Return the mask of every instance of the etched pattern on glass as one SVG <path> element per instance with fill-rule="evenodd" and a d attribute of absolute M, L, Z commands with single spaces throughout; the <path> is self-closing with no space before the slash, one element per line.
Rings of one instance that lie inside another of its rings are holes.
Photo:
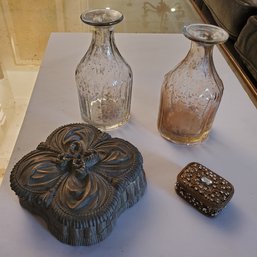
<path fill-rule="evenodd" d="M 226 41 L 226 34 L 223 34 L 223 30 L 217 27 L 210 25 L 194 24 L 185 28 L 184 35 L 191 40 L 191 48 L 184 60 L 176 67 L 165 75 L 164 81 L 162 86 L 158 124 L 159 131 L 163 137 L 173 142 L 191 144 L 201 142 L 207 138 L 212 126 L 213 121 L 223 93 L 223 84 L 216 71 L 213 61 L 213 45 Z"/>
<path fill-rule="evenodd" d="M 132 82 L 133 78 L 131 69 L 119 52 L 115 44 L 113 27 L 108 24 L 116 24 L 123 19 L 116 13 L 116 11 L 112 21 L 112 13 L 108 13 L 109 16 L 102 16 L 102 12 L 108 12 L 113 10 L 97 10 L 97 12 L 94 16 L 90 11 L 90 16 L 86 17 L 87 13 L 82 14 L 82 20 L 91 25 L 95 25 L 95 29 L 93 33 L 91 44 L 87 52 L 77 67 L 75 75 L 78 91 L 81 114 L 84 121 L 104 130 L 115 128 L 122 125 L 129 120 L 130 113 Z M 95 17 L 97 15 L 97 20 Z M 108 19 L 104 20 L 107 17 Z"/>

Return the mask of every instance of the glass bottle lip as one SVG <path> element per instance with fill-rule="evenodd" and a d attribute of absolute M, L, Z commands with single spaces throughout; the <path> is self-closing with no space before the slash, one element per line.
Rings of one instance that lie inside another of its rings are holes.
<path fill-rule="evenodd" d="M 183 33 L 187 38 L 193 41 L 201 43 L 210 44 L 220 44 L 226 42 L 229 37 L 228 33 L 223 29 L 220 27 L 214 25 L 206 24 L 189 24 L 191 25 L 184 26 Z"/>
<path fill-rule="evenodd" d="M 80 17 L 82 21 L 83 22 L 89 25 L 98 26 L 111 26 L 116 24 L 122 21 L 124 17 L 122 13 L 118 11 L 110 9 L 94 9 L 96 10 L 91 10 L 83 12 Z"/>

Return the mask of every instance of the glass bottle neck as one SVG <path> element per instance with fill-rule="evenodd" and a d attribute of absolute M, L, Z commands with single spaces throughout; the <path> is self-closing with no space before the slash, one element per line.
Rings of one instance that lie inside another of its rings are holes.
<path fill-rule="evenodd" d="M 96 50 L 101 50 L 102 54 L 103 53 L 109 54 L 112 53 L 115 46 L 114 39 L 114 34 L 113 27 L 111 26 L 107 26 L 105 27 L 95 27 L 95 29 L 93 32 L 92 40 L 91 44 L 91 48 L 95 49 Z"/>
<path fill-rule="evenodd" d="M 193 41 L 191 41 L 191 47 L 187 55 L 184 60 L 185 60 L 185 64 L 189 66 L 189 68 L 194 70 L 203 72 L 206 77 L 208 73 L 210 76 L 214 76 L 214 78 L 219 86 L 222 83 L 217 73 L 213 60 L 213 49 L 215 45 L 216 44 L 206 44 L 200 43 Z"/>
<path fill-rule="evenodd" d="M 191 42 L 191 47 L 186 58 L 189 59 L 191 59 L 193 61 L 201 61 L 205 60 L 212 61 L 213 53 L 213 49 L 214 45 L 205 44 L 192 41 Z"/>

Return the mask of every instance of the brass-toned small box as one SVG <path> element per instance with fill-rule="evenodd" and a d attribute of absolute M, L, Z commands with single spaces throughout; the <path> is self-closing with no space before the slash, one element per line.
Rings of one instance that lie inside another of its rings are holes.
<path fill-rule="evenodd" d="M 178 175 L 175 189 L 178 195 L 180 196 L 195 208 L 203 214 L 211 217 L 215 216 L 225 207 L 232 197 L 234 193 L 234 188 L 232 184 L 228 181 L 206 167 L 196 162 L 189 163 Z"/>

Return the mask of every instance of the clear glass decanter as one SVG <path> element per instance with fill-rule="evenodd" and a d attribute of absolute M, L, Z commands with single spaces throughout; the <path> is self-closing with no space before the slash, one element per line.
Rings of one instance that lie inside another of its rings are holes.
<path fill-rule="evenodd" d="M 192 24 L 184 27 L 183 33 L 186 37 L 191 40 L 191 47 L 185 59 L 172 70 L 165 75 L 164 81 L 162 86 L 158 122 L 158 128 L 161 135 L 168 140 L 175 143 L 188 144 L 198 143 L 204 141 L 208 136 L 223 94 L 223 84 L 216 71 L 213 61 L 213 46 L 225 42 L 228 38 L 228 34 L 222 29 L 216 26 L 205 24 Z"/>
<path fill-rule="evenodd" d="M 109 130 L 120 126 L 128 121 L 130 114 L 131 99 L 133 75 L 131 69 L 119 52 L 114 41 L 114 33 L 113 26 L 123 20 L 123 15 L 118 11 L 106 9 L 98 9 L 96 10 L 88 11 L 81 14 L 81 20 L 85 23 L 94 26 L 91 44 L 88 50 L 78 65 L 75 74 L 75 78 L 77 86 L 82 119 L 87 123 L 91 124 L 103 130 Z"/>

